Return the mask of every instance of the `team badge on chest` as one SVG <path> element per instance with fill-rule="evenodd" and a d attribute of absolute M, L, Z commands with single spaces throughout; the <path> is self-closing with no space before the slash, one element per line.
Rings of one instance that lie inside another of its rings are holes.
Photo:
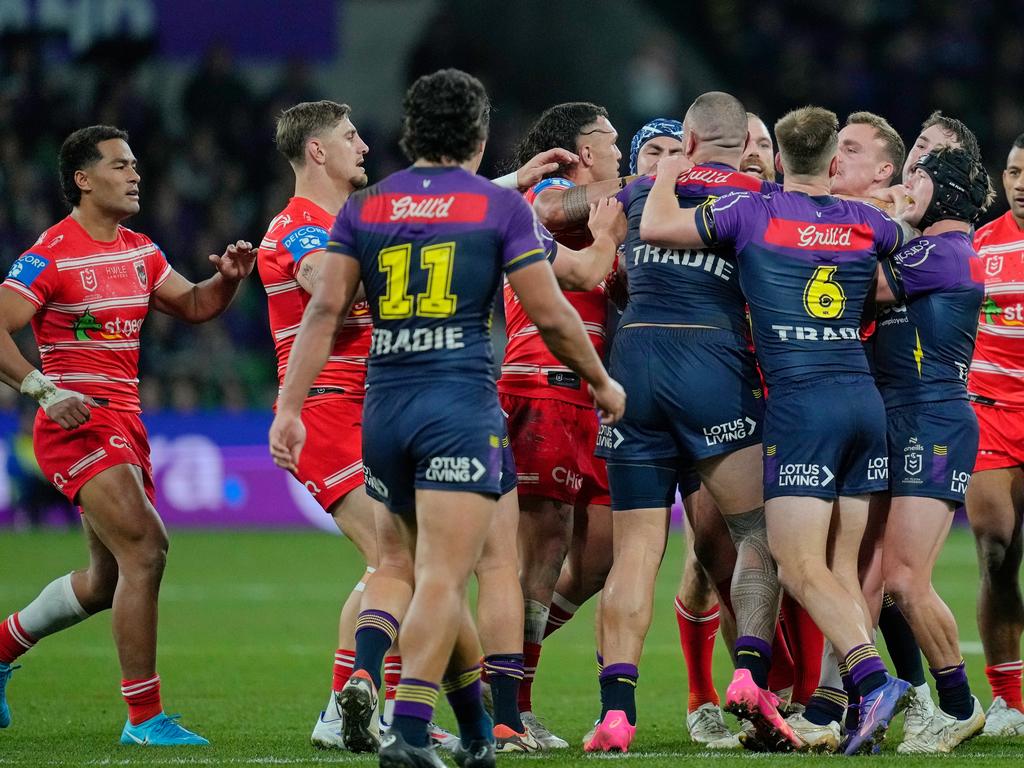
<path fill-rule="evenodd" d="M 148 286 L 146 267 L 144 261 L 138 261 L 134 263 L 136 274 L 142 287 L 145 288 Z"/>
<path fill-rule="evenodd" d="M 995 276 L 1001 272 L 1003 264 L 1003 256 L 1001 254 L 989 256 L 986 260 L 986 274 L 989 276 Z"/>
<path fill-rule="evenodd" d="M 82 269 L 79 274 L 83 288 L 89 292 L 95 292 L 98 286 L 98 280 L 94 269 Z"/>

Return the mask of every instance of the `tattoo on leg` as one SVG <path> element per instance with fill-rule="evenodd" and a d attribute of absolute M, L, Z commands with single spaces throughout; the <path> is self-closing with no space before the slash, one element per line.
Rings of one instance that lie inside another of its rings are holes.
<path fill-rule="evenodd" d="M 590 209 L 587 200 L 587 192 L 585 186 L 576 186 L 568 190 L 563 194 L 562 199 L 563 211 L 567 220 L 571 222 L 584 221 L 588 218 Z"/>
<path fill-rule="evenodd" d="M 731 589 L 731 593 L 739 636 L 754 636 L 771 643 L 778 618 L 780 592 L 777 565 L 769 550 L 764 511 L 763 507 L 746 513 L 724 517 L 737 550 L 737 559 Z"/>

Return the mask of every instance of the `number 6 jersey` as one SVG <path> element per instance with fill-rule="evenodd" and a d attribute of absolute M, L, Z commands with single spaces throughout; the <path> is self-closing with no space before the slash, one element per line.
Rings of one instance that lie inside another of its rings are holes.
<path fill-rule="evenodd" d="M 358 259 L 374 323 L 367 384 L 415 380 L 440 374 L 470 375 L 493 384 L 493 353 L 490 334 L 492 311 L 501 275 L 549 257 L 532 209 L 515 191 L 501 188 L 458 167 L 411 167 L 351 196 L 336 219 L 327 250 Z"/>
<path fill-rule="evenodd" d="M 902 228 L 879 210 L 867 204 L 794 192 L 780 192 L 764 196 L 740 192 L 718 198 L 697 210 L 697 227 L 707 246 L 734 244 L 738 258 L 740 286 L 749 305 L 757 356 L 768 386 L 823 375 L 870 372 L 859 334 L 861 316 L 876 273 L 878 259 L 890 255 L 902 245 Z"/>

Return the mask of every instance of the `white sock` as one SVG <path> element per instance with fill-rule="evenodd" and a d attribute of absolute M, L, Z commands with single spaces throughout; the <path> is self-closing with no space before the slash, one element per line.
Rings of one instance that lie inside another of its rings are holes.
<path fill-rule="evenodd" d="M 549 607 L 534 600 L 526 599 L 524 603 L 524 641 L 532 643 L 541 643 L 543 638 L 549 615 Z"/>
<path fill-rule="evenodd" d="M 71 574 L 66 574 L 47 585 L 33 601 L 18 613 L 19 622 L 25 631 L 36 640 L 74 625 L 90 616 L 82 607 L 74 593 L 71 581 Z"/>
<path fill-rule="evenodd" d="M 831 641 L 826 639 L 823 649 L 821 669 L 818 686 L 831 688 L 836 690 L 843 691 L 844 687 L 838 664 L 838 659 Z"/>

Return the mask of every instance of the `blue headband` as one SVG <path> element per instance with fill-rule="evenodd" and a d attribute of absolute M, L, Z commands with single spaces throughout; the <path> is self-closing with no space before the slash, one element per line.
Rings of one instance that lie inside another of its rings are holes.
<path fill-rule="evenodd" d="M 662 136 L 669 136 L 682 141 L 683 137 L 683 128 L 682 123 L 676 120 L 665 118 L 655 118 L 647 123 L 636 133 L 631 141 L 629 171 L 634 176 L 637 172 L 637 164 L 639 152 L 643 145 L 652 139 Z"/>

